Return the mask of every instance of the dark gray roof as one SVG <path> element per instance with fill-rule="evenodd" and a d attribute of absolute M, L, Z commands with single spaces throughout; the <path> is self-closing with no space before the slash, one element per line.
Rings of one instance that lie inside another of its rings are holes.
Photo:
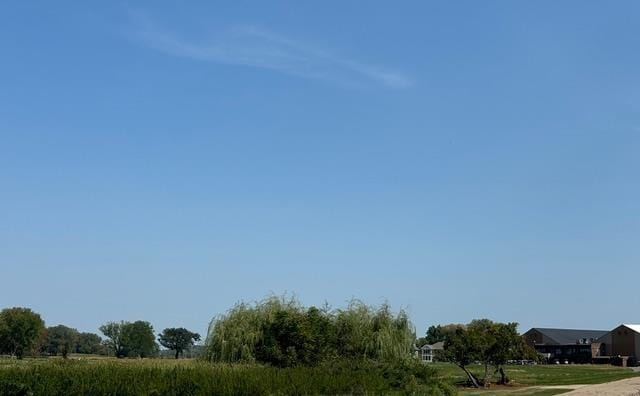
<path fill-rule="evenodd" d="M 427 344 L 420 348 L 423 350 L 427 349 L 436 350 L 443 350 L 444 348 L 444 342 L 440 341 L 430 345 L 428 344 Z"/>
<path fill-rule="evenodd" d="M 553 340 L 556 344 L 561 345 L 577 344 L 582 339 L 587 339 L 590 344 L 592 338 L 595 340 L 607 334 L 610 331 L 602 330 L 590 330 L 568 329 L 542 328 L 533 328 L 547 337 Z"/>

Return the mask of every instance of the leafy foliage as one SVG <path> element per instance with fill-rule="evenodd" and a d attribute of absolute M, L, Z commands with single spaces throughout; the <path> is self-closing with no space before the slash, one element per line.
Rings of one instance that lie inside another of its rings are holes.
<path fill-rule="evenodd" d="M 54 355 L 61 354 L 65 359 L 71 352 L 75 351 L 75 347 L 79 334 L 77 330 L 63 325 L 58 325 L 46 328 L 46 333 L 44 351 L 49 354 Z"/>
<path fill-rule="evenodd" d="M 75 353 L 86 354 L 106 354 L 103 346 L 101 337 L 96 334 L 88 332 L 82 332 L 77 335 L 76 340 Z"/>
<path fill-rule="evenodd" d="M 132 323 L 125 323 L 122 328 L 122 344 L 126 352 L 126 355 L 130 357 L 148 357 L 155 356 L 158 350 L 152 325 L 148 322 L 144 321 L 136 321 Z"/>
<path fill-rule="evenodd" d="M 411 355 L 414 339 L 413 327 L 404 311 L 394 315 L 386 303 L 378 308 L 371 307 L 357 300 L 352 301 L 346 309 L 332 311 L 326 307 L 321 309 L 316 307 L 305 308 L 294 299 L 271 297 L 253 305 L 242 303 L 238 304 L 227 313 L 217 318 L 211 323 L 207 340 L 207 358 L 212 361 L 235 362 L 261 362 L 280 367 L 289 367 L 297 365 L 312 365 L 338 357 L 346 359 L 369 359 L 387 361 L 407 359 Z"/>
<path fill-rule="evenodd" d="M 0 311 L 0 353 L 8 353 L 21 359 L 25 353 L 30 351 L 34 347 L 44 331 L 44 323 L 39 314 L 33 312 L 31 309 L 18 307 L 14 308 L 8 308 Z"/>
<path fill-rule="evenodd" d="M 180 354 L 184 351 L 192 347 L 194 343 L 200 340 L 200 335 L 192 332 L 184 328 L 165 328 L 158 338 L 159 344 L 167 348 L 175 351 L 175 358 L 178 359 Z"/>
<path fill-rule="evenodd" d="M 100 331 L 107 337 L 107 344 L 113 351 L 116 357 L 148 357 L 157 355 L 158 347 L 156 343 L 152 325 L 147 321 L 123 322 L 109 322 L 100 327 Z"/>
<path fill-rule="evenodd" d="M 107 347 L 111 349 L 116 357 L 122 357 L 126 356 L 125 351 L 123 346 L 122 333 L 122 329 L 126 322 L 108 322 L 100 327 L 99 329 L 104 335 L 107 339 L 106 343 Z"/>
<path fill-rule="evenodd" d="M 471 321 L 467 326 L 460 326 L 451 331 L 445 331 L 445 358 L 454 363 L 464 371 L 468 378 L 470 384 L 476 387 L 487 385 L 490 380 L 489 369 L 491 367 L 501 374 L 500 383 L 509 382 L 502 367 L 508 360 L 525 359 L 530 357 L 532 353 L 517 330 L 518 323 L 500 323 L 485 319 Z M 480 362 L 484 368 L 484 377 L 479 378 L 468 370 L 467 366 L 474 362 Z"/>

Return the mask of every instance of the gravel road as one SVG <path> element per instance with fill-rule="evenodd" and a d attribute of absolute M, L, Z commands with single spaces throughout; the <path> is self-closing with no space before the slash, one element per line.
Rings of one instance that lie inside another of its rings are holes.
<path fill-rule="evenodd" d="M 567 393 L 564 393 L 563 396 L 621 396 L 640 396 L 640 377 L 636 377 L 627 379 L 611 382 L 601 384 L 584 386 Z"/>

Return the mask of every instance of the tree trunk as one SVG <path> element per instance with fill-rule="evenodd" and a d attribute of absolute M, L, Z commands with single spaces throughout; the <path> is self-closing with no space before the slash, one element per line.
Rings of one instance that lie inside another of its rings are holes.
<path fill-rule="evenodd" d="M 476 388 L 480 388 L 480 385 L 478 380 L 465 366 L 461 365 L 458 366 L 467 374 L 470 383 Z"/>
<path fill-rule="evenodd" d="M 179 353 L 181 352 L 177 349 L 175 353 L 175 359 L 178 359 L 179 357 Z"/>
<path fill-rule="evenodd" d="M 488 367 L 488 363 L 485 363 L 484 368 L 484 376 L 482 382 L 482 383 L 485 388 L 490 386 L 490 382 L 488 379 L 489 374 L 487 373 L 489 372 Z"/>
<path fill-rule="evenodd" d="M 502 385 L 506 385 L 509 381 L 509 380 L 506 376 L 506 374 L 502 366 L 500 366 L 498 370 L 500 374 L 501 378 L 500 379 L 500 384 Z"/>

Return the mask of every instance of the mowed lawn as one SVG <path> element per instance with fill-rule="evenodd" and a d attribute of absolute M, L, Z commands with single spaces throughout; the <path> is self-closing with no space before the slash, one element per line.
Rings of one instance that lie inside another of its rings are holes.
<path fill-rule="evenodd" d="M 624 368 L 607 365 L 590 365 L 521 365 L 505 366 L 505 370 L 514 385 L 564 385 L 595 384 L 613 381 L 640 375 L 640 372 L 635 372 L 628 368 Z M 453 364 L 443 363 L 434 363 L 433 367 L 438 369 L 441 375 L 456 384 L 464 384 L 466 381 L 466 377 L 463 371 Z M 469 367 L 472 372 L 479 375 L 483 372 L 483 368 L 478 365 Z"/>
<path fill-rule="evenodd" d="M 606 365 L 515 365 L 504 368 L 511 381 L 510 387 L 495 387 L 485 390 L 476 390 L 460 387 L 460 395 L 504 396 L 508 395 L 531 396 L 546 396 L 564 393 L 572 390 L 568 388 L 545 389 L 537 388 L 537 386 L 552 386 L 596 384 L 619 380 L 636 376 L 640 376 L 640 372 L 635 372 L 628 368 L 623 368 Z M 437 368 L 443 378 L 459 386 L 466 384 L 466 376 L 457 366 L 445 363 L 434 363 L 432 367 Z M 477 365 L 470 366 L 470 370 L 477 374 L 483 373 L 483 368 Z M 494 382 L 498 378 L 492 378 Z"/>

